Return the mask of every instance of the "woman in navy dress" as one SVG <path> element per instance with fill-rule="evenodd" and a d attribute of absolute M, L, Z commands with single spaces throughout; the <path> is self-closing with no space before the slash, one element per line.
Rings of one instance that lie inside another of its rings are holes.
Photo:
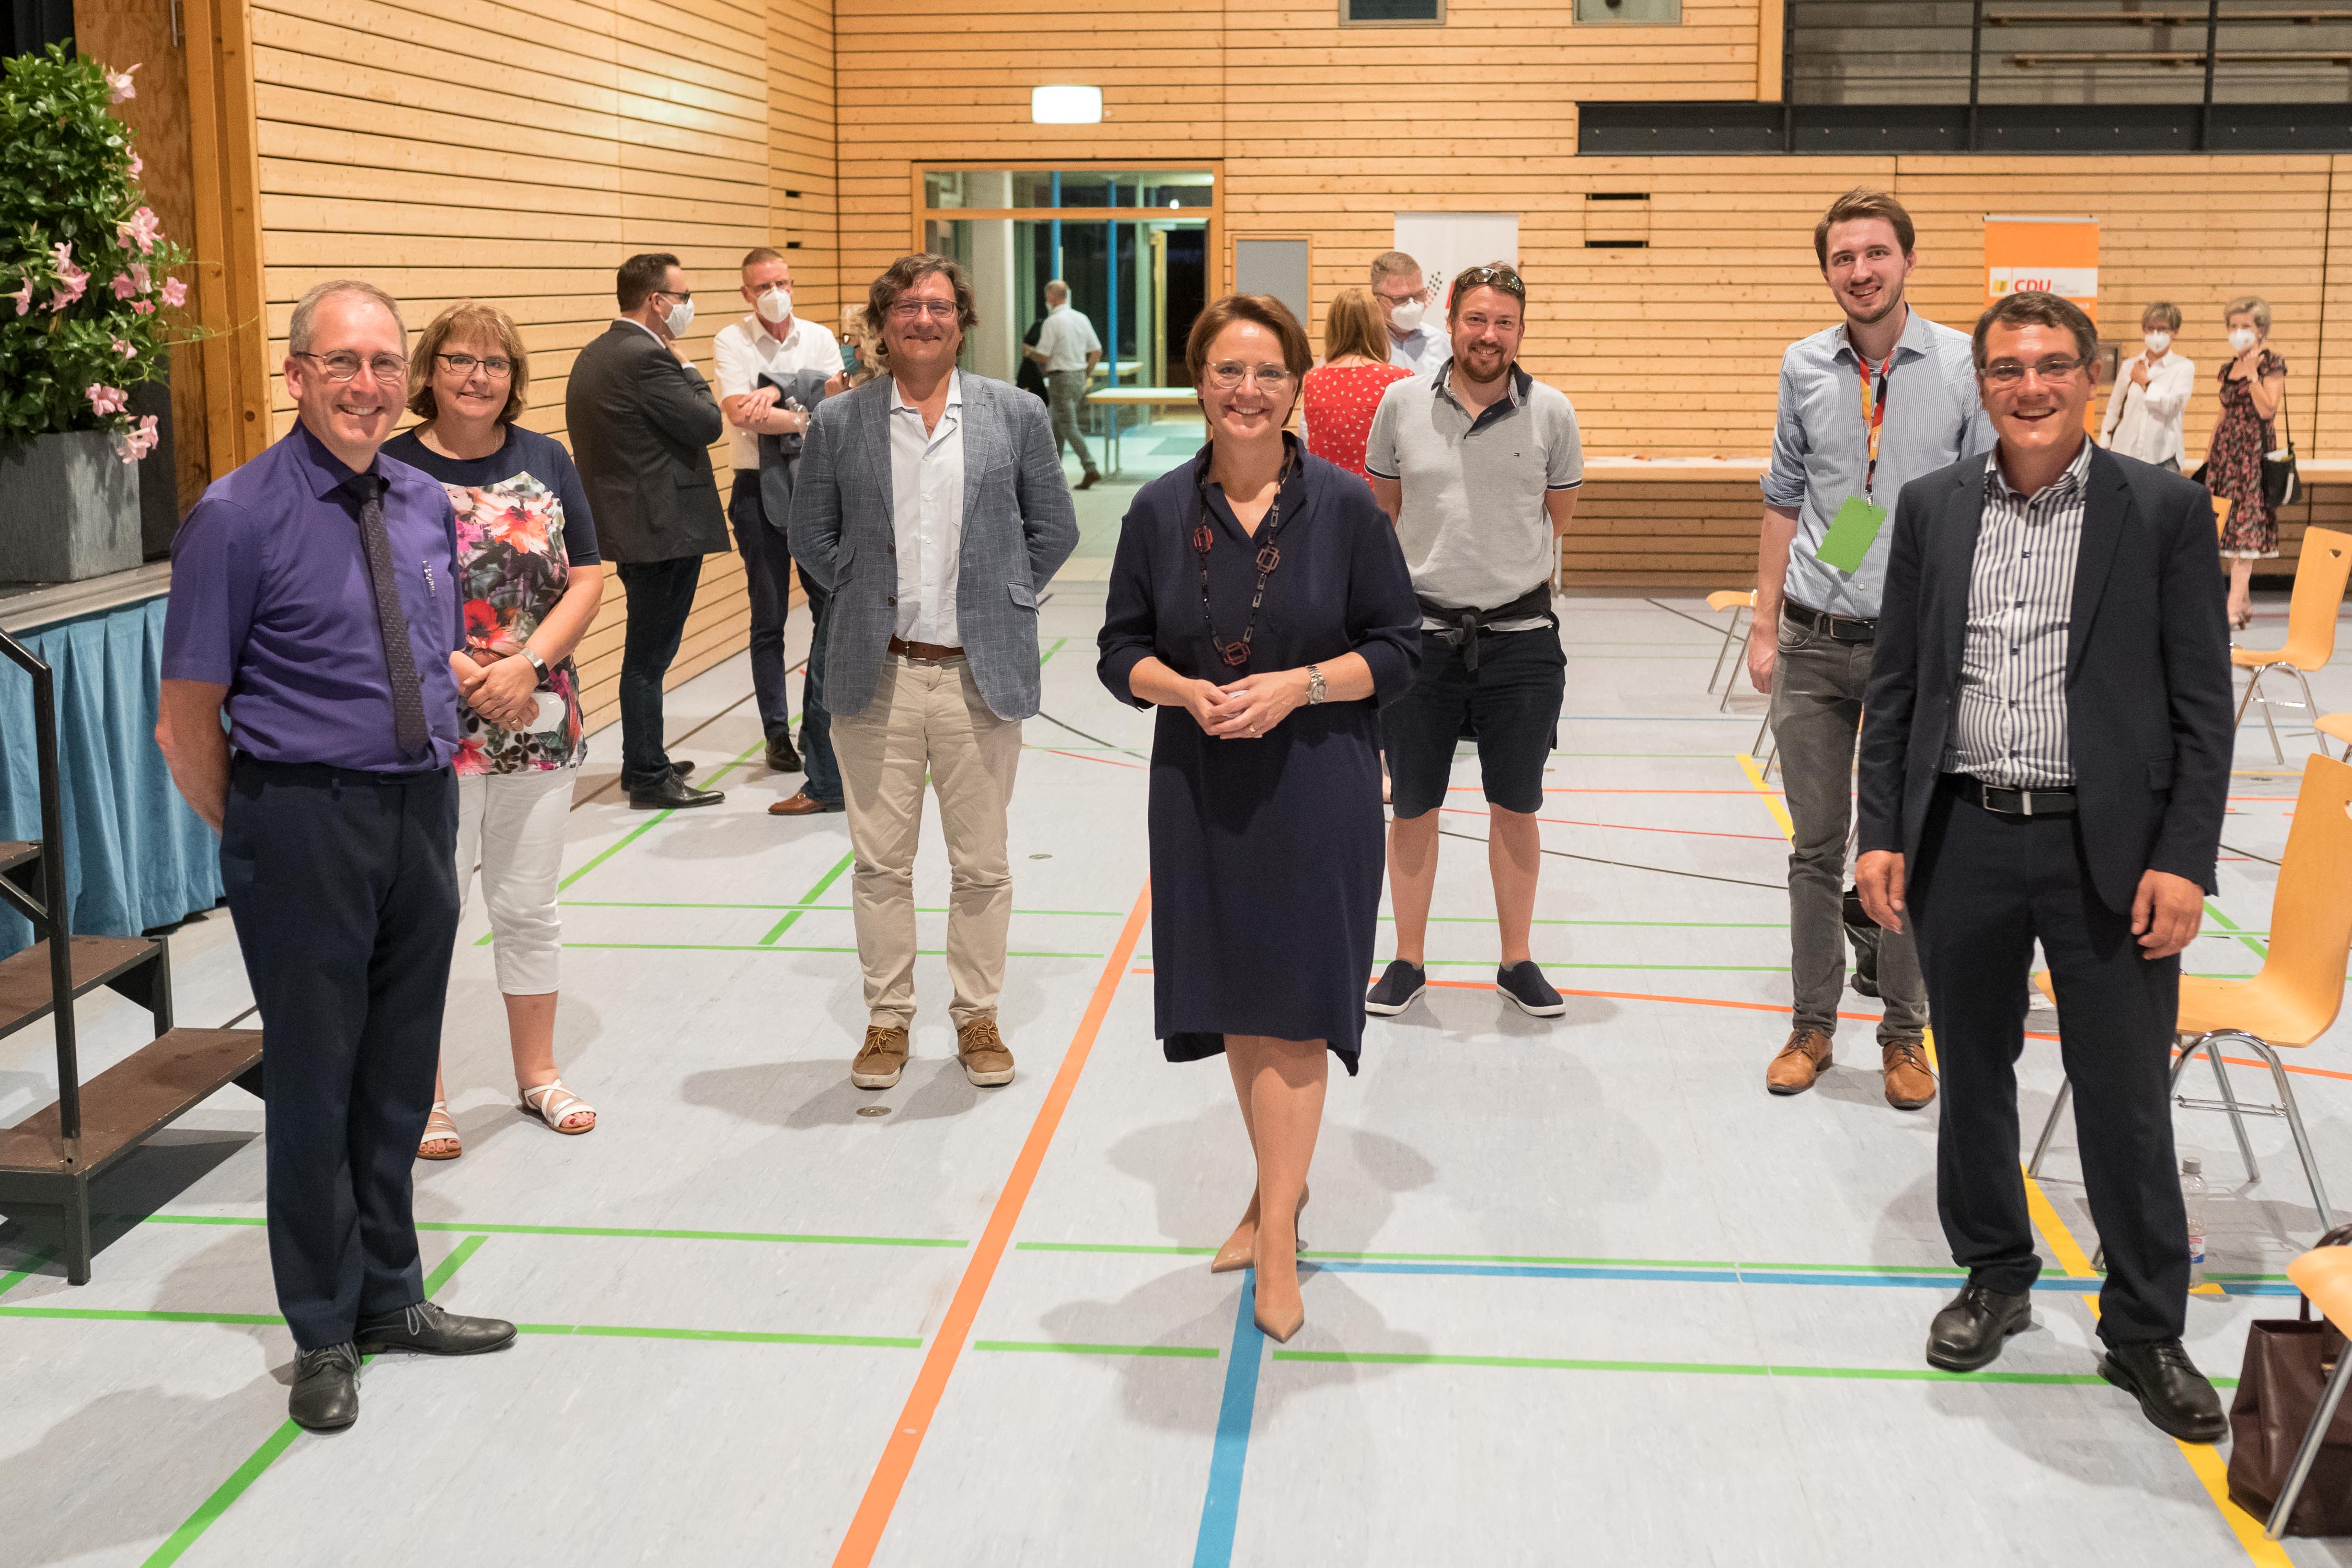
<path fill-rule="evenodd" d="M 1284 1341 L 1304 1321 L 1296 1266 L 1298 1226 L 1332 1053 L 1356 1073 L 1385 859 L 1376 707 L 1408 689 L 1419 657 L 1419 610 L 1394 531 L 1360 480 L 1309 454 L 1285 431 L 1311 358 L 1307 336 L 1286 307 L 1269 296 L 1232 295 L 1209 306 L 1192 327 L 1186 357 L 1211 436 L 1194 461 L 1141 488 L 1126 517 L 1114 565 L 1097 670 L 1116 698 L 1159 709 L 1149 792 L 1157 1032 L 1171 1062 L 1225 1054 L 1258 1169 L 1247 1213 L 1212 1266 L 1216 1271 L 1255 1266 L 1257 1325 Z"/>

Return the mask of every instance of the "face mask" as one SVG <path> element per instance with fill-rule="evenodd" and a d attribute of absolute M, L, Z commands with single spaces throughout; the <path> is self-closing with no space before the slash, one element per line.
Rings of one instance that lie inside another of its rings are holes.
<path fill-rule="evenodd" d="M 1391 314 L 1391 324 L 1398 331 L 1409 334 L 1422 325 L 1426 306 L 1420 300 L 1409 300 L 1393 308 Z"/>
<path fill-rule="evenodd" d="M 2172 337 L 2168 332 L 2159 331 L 2152 331 L 2144 335 L 2144 342 L 2148 351 L 2152 353 L 2159 355 L 2167 352 Z"/>
<path fill-rule="evenodd" d="M 772 324 L 778 324 L 790 318 L 793 311 L 793 297 L 789 289 L 775 285 L 758 295 L 755 306 L 758 314 L 764 321 Z"/>
<path fill-rule="evenodd" d="M 839 347 L 844 371 L 854 371 L 857 368 L 859 358 L 858 348 L 854 344 L 844 344 Z"/>
<path fill-rule="evenodd" d="M 682 338 L 693 320 L 695 310 L 693 300 L 689 298 L 677 301 L 668 311 L 665 321 L 672 338 Z"/>
<path fill-rule="evenodd" d="M 2252 328 L 2241 328 L 2231 331 L 2228 337 L 2228 343 L 2233 351 L 2242 354 L 2252 349 L 2258 341 L 2258 334 Z"/>

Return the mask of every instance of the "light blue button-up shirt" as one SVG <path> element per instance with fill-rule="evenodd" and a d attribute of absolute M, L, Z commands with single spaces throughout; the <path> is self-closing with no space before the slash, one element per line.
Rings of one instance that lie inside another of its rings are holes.
<path fill-rule="evenodd" d="M 1772 457 L 1760 486 L 1767 504 L 1799 511 L 1798 524 L 1784 580 L 1785 596 L 1812 609 L 1844 617 L 1875 619 L 1880 612 L 1893 510 L 1903 484 L 1994 447 L 1995 435 L 1977 393 L 1970 337 L 1912 312 L 1895 349 L 1873 496 L 1890 514 L 1855 573 L 1848 574 L 1822 563 L 1815 554 L 1844 500 L 1864 495 L 1869 437 L 1861 406 L 1860 365 L 1843 323 L 1799 341 L 1783 353 Z"/>
<path fill-rule="evenodd" d="M 1452 357 L 1451 338 L 1442 315 L 1437 321 L 1424 322 L 1402 339 L 1390 332 L 1391 363 L 1411 370 L 1419 374 L 1434 375 Z"/>

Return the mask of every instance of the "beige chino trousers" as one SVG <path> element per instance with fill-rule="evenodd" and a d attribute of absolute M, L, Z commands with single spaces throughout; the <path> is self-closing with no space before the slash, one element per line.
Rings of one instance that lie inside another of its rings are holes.
<path fill-rule="evenodd" d="M 856 716 L 833 716 L 832 732 L 855 857 L 852 881 L 854 920 L 870 1024 L 906 1028 L 913 1021 L 917 921 L 912 883 L 927 774 L 938 796 L 952 879 L 945 955 L 955 994 L 950 1016 L 956 1026 L 995 1016 L 1003 985 L 1013 891 L 1007 845 L 1007 812 L 1021 746 L 1022 722 L 997 718 L 982 697 L 963 659 L 925 660 L 886 654 L 870 703 Z"/>

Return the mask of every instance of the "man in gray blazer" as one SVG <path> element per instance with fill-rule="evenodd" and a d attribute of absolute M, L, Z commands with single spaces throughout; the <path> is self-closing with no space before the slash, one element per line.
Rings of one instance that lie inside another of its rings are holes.
<path fill-rule="evenodd" d="M 946 947 L 961 1065 L 975 1086 L 1009 1083 L 1014 1062 L 996 1026 L 1012 899 L 1006 818 L 1025 719 L 1040 707 L 1037 597 L 1078 542 L 1075 510 L 1043 405 L 1006 383 L 959 373 L 954 363 L 975 315 L 970 286 L 956 262 L 932 254 L 903 257 L 870 286 L 867 314 L 885 340 L 890 374 L 819 405 L 805 437 L 787 536 L 800 565 L 829 593 L 825 693 L 855 855 L 853 908 L 869 1024 L 850 1076 L 861 1089 L 896 1085 L 908 1057 L 917 936 L 911 881 L 927 773 L 939 795 L 953 885 Z"/>
<path fill-rule="evenodd" d="M 694 315 L 691 289 L 675 255 L 654 253 L 630 257 L 616 272 L 616 296 L 622 315 L 578 354 L 567 383 L 566 413 L 569 434 L 604 558 L 614 562 L 626 593 L 626 637 L 617 692 L 623 730 L 623 783 L 634 808 L 670 809 L 719 804 L 723 793 L 692 787 L 681 776 L 692 764 L 673 765 L 664 746 L 663 685 L 693 605 L 702 556 L 731 548 L 708 447 L 724 432 L 723 416 L 709 387 L 677 343 Z"/>

